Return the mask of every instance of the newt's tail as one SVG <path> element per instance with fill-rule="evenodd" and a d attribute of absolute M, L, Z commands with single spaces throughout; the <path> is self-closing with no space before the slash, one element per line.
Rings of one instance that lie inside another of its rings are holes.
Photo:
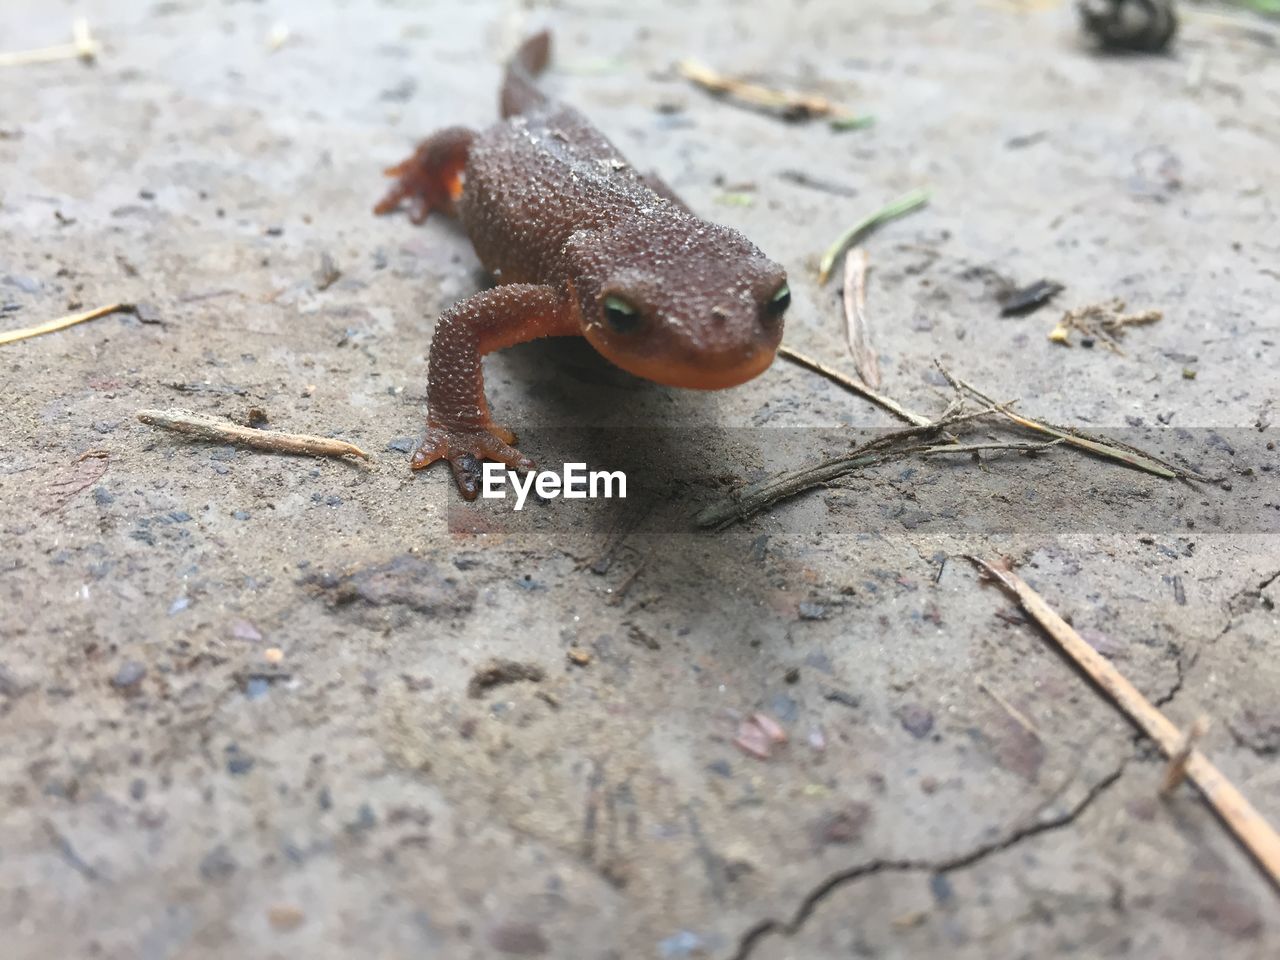
<path fill-rule="evenodd" d="M 535 77 L 544 70 L 550 58 L 551 36 L 549 31 L 544 30 L 530 37 L 523 42 L 507 65 L 500 101 L 501 116 L 505 118 L 524 113 L 546 105 L 549 99 L 536 87 Z"/>

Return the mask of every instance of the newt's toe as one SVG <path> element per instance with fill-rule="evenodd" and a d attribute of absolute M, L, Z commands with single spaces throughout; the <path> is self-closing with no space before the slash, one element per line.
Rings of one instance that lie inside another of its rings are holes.
<path fill-rule="evenodd" d="M 527 472 L 536 468 L 536 463 L 511 446 L 514 436 L 509 430 L 494 426 L 487 429 L 452 430 L 430 425 L 422 442 L 411 458 L 410 467 L 417 472 L 442 458 L 449 462 L 459 491 L 466 500 L 475 500 L 479 492 L 484 462 L 498 462 L 520 472 Z"/>

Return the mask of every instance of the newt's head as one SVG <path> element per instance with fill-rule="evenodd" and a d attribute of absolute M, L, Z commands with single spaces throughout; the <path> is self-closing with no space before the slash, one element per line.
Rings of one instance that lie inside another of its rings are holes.
<path fill-rule="evenodd" d="M 631 220 L 602 231 L 579 231 L 570 239 L 567 251 L 580 310 L 583 334 L 603 356 L 630 373 L 668 386 L 714 390 L 738 385 L 760 374 L 771 364 L 783 333 L 783 315 L 791 300 L 785 271 L 737 231 L 680 215 Z"/>

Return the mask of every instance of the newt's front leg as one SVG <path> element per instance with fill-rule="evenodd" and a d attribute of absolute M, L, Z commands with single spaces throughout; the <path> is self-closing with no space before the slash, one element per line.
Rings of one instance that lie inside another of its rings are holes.
<path fill-rule="evenodd" d="M 542 337 L 580 334 L 569 299 L 548 285 L 510 284 L 483 291 L 451 307 L 438 321 L 429 353 L 427 433 L 410 464 L 417 471 L 442 458 L 449 461 L 462 496 L 471 501 L 478 495 L 482 460 L 497 461 L 524 472 L 536 465 L 512 446 L 516 437 L 491 421 L 484 391 L 481 357 L 488 352 Z"/>

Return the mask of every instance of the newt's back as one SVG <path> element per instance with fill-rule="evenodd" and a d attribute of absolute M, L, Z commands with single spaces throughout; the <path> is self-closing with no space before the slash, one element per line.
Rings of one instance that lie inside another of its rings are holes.
<path fill-rule="evenodd" d="M 503 282 L 523 282 L 559 279 L 561 249 L 576 230 L 608 227 L 625 217 L 666 217 L 683 214 L 648 186 L 621 154 L 581 113 L 567 106 L 547 104 L 481 132 L 472 145 L 458 208 L 459 216 L 483 264 Z"/>

